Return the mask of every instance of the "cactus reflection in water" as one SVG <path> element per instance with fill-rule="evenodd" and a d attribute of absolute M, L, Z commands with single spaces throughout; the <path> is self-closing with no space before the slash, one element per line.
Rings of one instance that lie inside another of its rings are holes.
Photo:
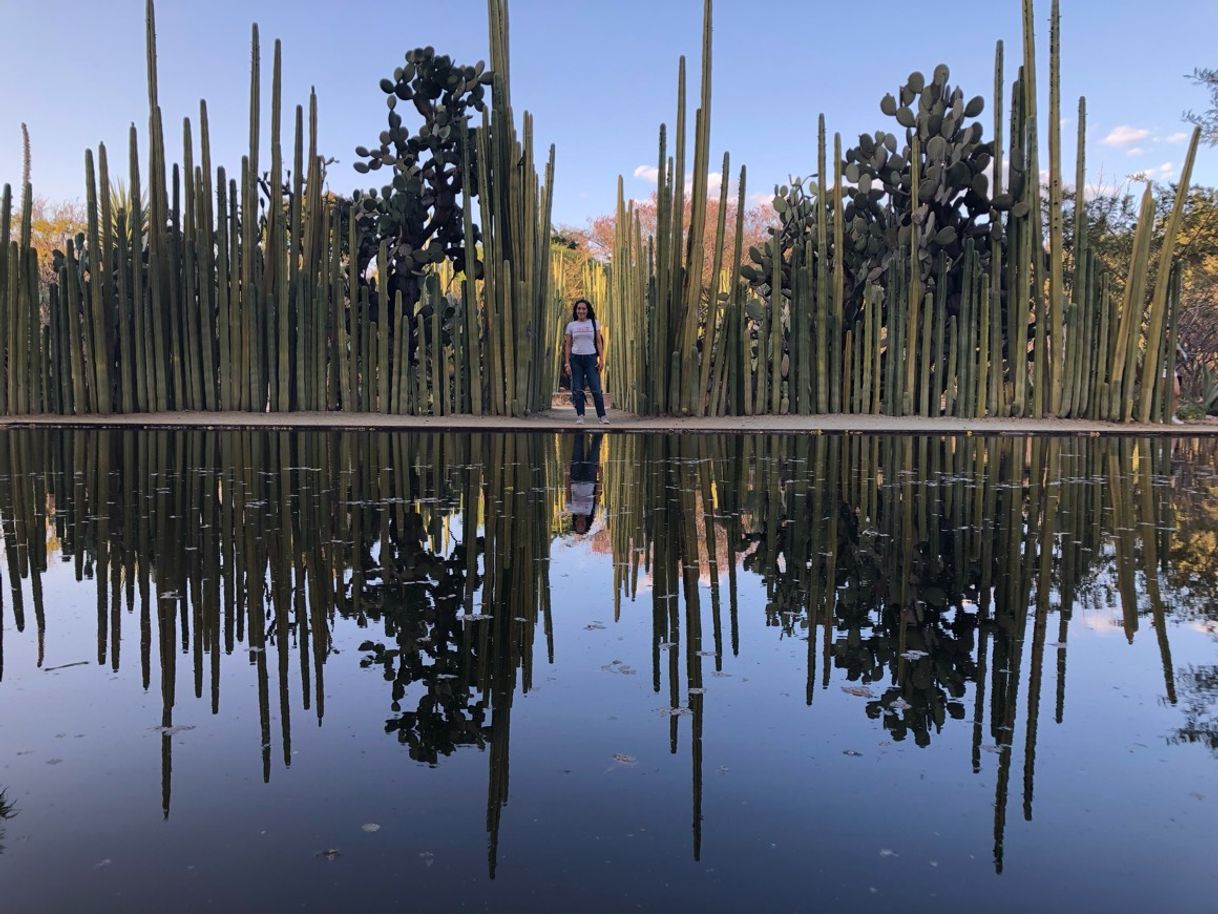
<path fill-rule="evenodd" d="M 1051 702 L 1058 723 L 1066 717 L 1066 648 L 1074 615 L 1113 605 L 1130 640 L 1150 621 L 1161 657 L 1164 699 L 1178 701 L 1166 616 L 1192 611 L 1172 599 L 1181 585 L 1174 562 L 1197 560 L 1173 531 L 1193 529 L 1201 516 L 1192 501 L 1215 484 L 1212 444 L 1119 439 L 608 436 L 601 462 L 605 522 L 597 549 L 611 554 L 615 616 L 630 616 L 640 595 L 651 595 L 651 686 L 666 696 L 669 749 L 679 752 L 683 717 L 692 728 L 694 854 L 700 853 L 703 714 L 708 678 L 729 673 L 741 651 L 742 612 L 760 612 L 777 637 L 806 637 L 806 701 L 810 706 L 833 680 L 867 695 L 866 712 L 899 739 L 925 746 L 954 719 L 971 730 L 972 769 L 980 773 L 984 750 L 997 752 L 996 863 L 999 867 L 1014 748 L 1023 744 L 1022 812 L 1033 814 L 1036 733 Z M 219 712 L 222 657 L 239 650 L 257 682 L 263 779 L 271 778 L 276 742 L 284 768 L 292 764 L 293 695 L 304 713 L 323 721 L 333 630 L 346 619 L 369 629 L 359 663 L 382 670 L 390 692 L 387 726 L 415 760 L 434 764 L 466 745 L 488 749 L 490 866 L 495 867 L 499 817 L 506 798 L 513 695 L 533 688 L 538 636 L 551 663 L 556 655 L 549 569 L 564 496 L 559 465 L 571 458 L 571 440 L 539 437 L 30 430 L 0 433 L 0 531 L 4 537 L 8 611 L 18 638 L 32 625 L 39 666 L 49 625 L 42 583 L 56 553 L 96 589 L 96 661 L 119 672 L 126 642 L 146 689 L 160 689 L 162 704 L 162 809 L 170 813 L 174 711 L 192 696 Z M 1055 695 L 1048 695 L 1043 665 L 1056 662 Z"/>
<path fill-rule="evenodd" d="M 1001 871 L 1005 818 L 1021 688 L 1027 691 L 1028 718 L 1023 724 L 1023 814 L 1032 818 L 1036 744 L 1046 650 L 1054 651 L 1057 667 L 1054 718 L 1060 724 L 1065 715 L 1066 645 L 1074 611 L 1118 605 L 1130 641 L 1150 615 L 1160 651 L 1165 699 L 1177 702 L 1162 578 L 1174 549 L 1171 536 L 1177 495 L 1163 483 L 1195 446 L 1212 485 L 1214 450 L 1209 443 L 1186 445 L 1176 457 L 1169 442 L 1087 439 L 816 437 L 624 438 L 608 475 L 616 613 L 627 613 L 647 575 L 653 614 L 653 686 L 666 691 L 675 717 L 684 708 L 693 717 L 695 855 L 699 841 L 704 661 L 718 674 L 739 651 L 740 576 L 751 572 L 764 582 L 766 622 L 782 637 L 806 637 L 806 703 L 830 685 L 831 669 L 868 699 L 865 709 L 900 741 L 910 736 L 922 747 L 950 720 L 971 721 L 973 771 L 981 772 L 983 749 L 998 753 L 994 862 Z M 671 724 L 671 750 L 677 752 L 677 726 Z M 1138 572 L 1145 576 L 1145 595 L 1134 584 Z M 709 597 L 710 639 L 703 635 Z M 1021 676 L 1020 663 L 1028 656 L 1032 669 Z M 634 467 L 647 470 L 640 485 Z"/>
<path fill-rule="evenodd" d="M 384 640 L 365 644 L 363 664 L 382 664 L 393 687 L 394 716 L 387 724 L 418 760 L 433 761 L 467 743 L 491 748 L 492 781 L 506 797 L 508 723 L 515 690 L 531 688 L 533 640 L 538 627 L 551 639 L 548 588 L 548 501 L 553 462 L 537 438 L 493 436 L 410 440 L 397 436 L 82 431 L 0 435 L 0 512 L 15 628 L 25 630 L 25 590 L 32 600 L 40 667 L 46 626 L 42 582 L 53 548 L 74 565 L 76 579 L 93 578 L 97 588 L 97 662 L 119 670 L 127 617 L 138 618 L 139 666 L 144 688 L 159 687 L 162 698 L 162 810 L 170 814 L 174 710 L 188 689 L 219 713 L 222 656 L 240 649 L 254 667 L 258 688 L 263 780 L 272 776 L 272 720 L 279 717 L 282 765 L 292 765 L 292 709 L 288 694 L 298 689 L 304 712 L 321 721 L 325 712 L 325 672 L 335 615 L 384 628 Z M 415 711 L 400 712 L 404 687 L 417 680 L 427 687 Z M 190 685 L 178 684 L 178 656 L 190 657 Z"/>

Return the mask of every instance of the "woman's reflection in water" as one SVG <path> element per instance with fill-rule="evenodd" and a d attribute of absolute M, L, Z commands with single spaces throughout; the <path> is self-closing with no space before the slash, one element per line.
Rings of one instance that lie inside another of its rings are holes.
<path fill-rule="evenodd" d="M 586 534 L 592 526 L 598 502 L 601 496 L 601 477 L 600 454 L 603 435 L 599 433 L 588 435 L 578 432 L 574 442 L 567 483 L 567 510 L 571 517 L 571 531 L 578 535 Z"/>

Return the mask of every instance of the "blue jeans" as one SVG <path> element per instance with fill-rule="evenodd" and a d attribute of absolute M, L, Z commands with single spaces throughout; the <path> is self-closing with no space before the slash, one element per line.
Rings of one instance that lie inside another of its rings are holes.
<path fill-rule="evenodd" d="M 572 354 L 570 358 L 571 366 L 571 388 L 573 404 L 578 415 L 582 417 L 585 412 L 585 398 L 584 389 L 585 385 L 590 389 L 598 417 L 606 416 L 597 363 L 597 356 L 593 354 L 582 355 Z"/>

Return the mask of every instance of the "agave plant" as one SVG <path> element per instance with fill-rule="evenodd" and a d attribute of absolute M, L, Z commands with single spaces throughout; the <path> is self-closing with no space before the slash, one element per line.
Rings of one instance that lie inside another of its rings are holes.
<path fill-rule="evenodd" d="M 149 209 L 147 193 L 142 191 L 139 199 L 135 200 L 126 183 L 121 180 L 111 182 L 110 189 L 112 231 L 117 232 L 119 228 L 119 218 L 121 214 L 127 231 L 130 235 L 132 214 L 138 210 L 140 220 L 139 228 L 141 237 L 147 237 L 148 231 L 148 213 Z"/>

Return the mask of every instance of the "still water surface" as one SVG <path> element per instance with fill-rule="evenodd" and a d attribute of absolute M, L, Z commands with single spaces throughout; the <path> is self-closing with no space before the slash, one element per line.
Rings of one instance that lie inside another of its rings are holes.
<path fill-rule="evenodd" d="M 31 429 L 0 432 L 1 599 L 0 690 L 0 890 L 4 911 L 348 910 L 374 905 L 417 910 L 886 911 L 1213 910 L 1218 809 L 1218 457 L 1213 442 L 1096 439 L 375 434 Z"/>

